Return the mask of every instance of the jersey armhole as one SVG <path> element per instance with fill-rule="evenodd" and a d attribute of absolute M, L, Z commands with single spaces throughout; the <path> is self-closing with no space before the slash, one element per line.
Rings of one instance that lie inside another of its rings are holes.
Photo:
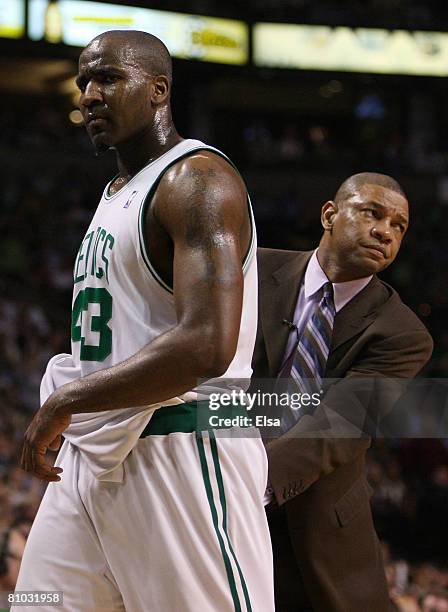
<path fill-rule="evenodd" d="M 203 150 L 210 151 L 218 155 L 224 159 L 234 168 L 245 184 L 244 180 L 236 167 L 230 159 L 218 150 L 211 147 L 201 146 L 188 151 L 171 162 L 163 169 L 156 179 L 142 202 L 139 213 L 139 245 L 142 257 L 150 273 L 160 286 L 173 295 L 173 288 L 164 281 L 151 262 L 145 236 L 145 223 L 146 213 L 159 184 L 164 175 L 170 168 L 183 159 L 193 154 Z M 255 225 L 253 212 L 249 195 L 246 188 L 247 204 L 249 213 L 251 234 L 248 248 L 242 263 L 243 274 L 245 272 L 248 263 L 254 250 L 255 238 Z"/>

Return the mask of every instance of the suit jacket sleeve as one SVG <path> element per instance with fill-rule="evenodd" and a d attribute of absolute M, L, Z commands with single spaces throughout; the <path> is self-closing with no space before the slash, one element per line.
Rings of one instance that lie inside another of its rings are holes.
<path fill-rule="evenodd" d="M 410 379 L 416 375 L 428 360 L 432 351 L 432 340 L 424 328 L 405 331 L 401 330 L 377 341 L 372 341 L 365 351 L 339 381 L 329 387 L 321 402 L 312 415 L 306 415 L 286 434 L 267 443 L 270 479 L 279 505 L 290 499 L 291 483 L 295 483 L 293 489 L 297 494 L 303 492 L 316 481 L 343 464 L 354 460 L 370 446 L 370 435 L 381 435 L 381 422 L 403 393 Z"/>

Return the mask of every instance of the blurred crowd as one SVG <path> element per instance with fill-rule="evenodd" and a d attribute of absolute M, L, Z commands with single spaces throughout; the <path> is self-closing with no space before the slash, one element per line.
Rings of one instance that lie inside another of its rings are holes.
<path fill-rule="evenodd" d="M 39 403 L 39 383 L 48 359 L 53 354 L 69 350 L 70 312 L 73 262 L 82 237 L 107 179 L 114 173 L 113 155 L 95 160 L 82 129 L 67 121 L 67 113 L 56 104 L 37 102 L 32 114 L 28 101 L 18 99 L 0 109 L 0 133 L 2 201 L 0 227 L 0 591 L 13 588 L 25 540 L 45 486 L 18 469 L 22 434 Z M 397 610 L 405 612 L 448 612 L 448 531 L 445 524 L 448 513 L 448 444 L 443 440 L 378 441 L 369 456 L 369 479 L 373 487 L 372 506 L 379 535 L 383 541 L 390 591 Z M 261 245 L 297 249 L 314 248 L 320 236 L 319 213 L 322 200 L 316 196 L 311 181 L 281 181 L 282 173 L 303 175 L 333 170 L 333 177 L 327 184 L 336 186 L 357 167 L 353 158 L 347 160 L 349 146 L 339 145 L 330 128 L 312 124 L 304 128 L 289 121 L 272 132 L 267 121 L 243 123 L 239 141 L 225 151 L 236 160 L 250 187 Z M 385 277 L 427 324 L 436 342 L 435 352 L 425 376 L 446 377 L 448 370 L 448 348 L 446 272 L 448 257 L 444 235 L 448 217 L 448 208 L 437 201 L 418 201 L 412 206 L 411 227 L 400 257 Z M 362 169 L 401 169 L 404 144 L 397 132 L 379 160 L 377 147 L 372 147 L 372 166 L 363 158 Z M 214 145 L 225 147 L 217 138 Z"/>
<path fill-rule="evenodd" d="M 398 611 L 405 612 L 448 612 L 448 531 L 445 526 L 448 513 L 448 441 L 431 439 L 421 440 L 408 440 L 399 441 L 376 441 L 368 455 L 368 478 L 373 490 L 371 503 L 376 529 L 382 542 L 387 577 L 391 595 Z"/>

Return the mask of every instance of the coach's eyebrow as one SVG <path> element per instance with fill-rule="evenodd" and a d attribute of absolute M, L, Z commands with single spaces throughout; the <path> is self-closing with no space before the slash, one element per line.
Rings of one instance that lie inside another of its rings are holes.
<path fill-rule="evenodd" d="M 373 200 L 368 202 L 368 204 L 372 205 L 376 208 L 380 209 L 383 211 L 387 211 L 387 207 L 383 204 L 375 200 Z M 400 213 L 394 212 L 396 218 L 403 222 L 408 223 L 408 219 Z"/>

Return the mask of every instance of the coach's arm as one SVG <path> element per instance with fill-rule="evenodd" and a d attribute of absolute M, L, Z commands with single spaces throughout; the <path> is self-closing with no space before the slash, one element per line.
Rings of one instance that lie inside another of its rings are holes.
<path fill-rule="evenodd" d="M 313 414 L 303 416 L 294 427 L 280 437 L 266 442 L 268 455 L 270 480 L 274 487 L 276 498 L 280 504 L 287 501 L 292 482 L 300 494 L 319 479 L 330 473 L 343 464 L 356 460 L 370 445 L 370 435 L 381 435 L 381 422 L 393 408 L 406 389 L 410 380 L 420 371 L 431 355 L 432 341 L 428 333 L 420 330 L 410 330 L 405 334 L 398 333 L 374 343 L 341 380 L 330 386 Z"/>

